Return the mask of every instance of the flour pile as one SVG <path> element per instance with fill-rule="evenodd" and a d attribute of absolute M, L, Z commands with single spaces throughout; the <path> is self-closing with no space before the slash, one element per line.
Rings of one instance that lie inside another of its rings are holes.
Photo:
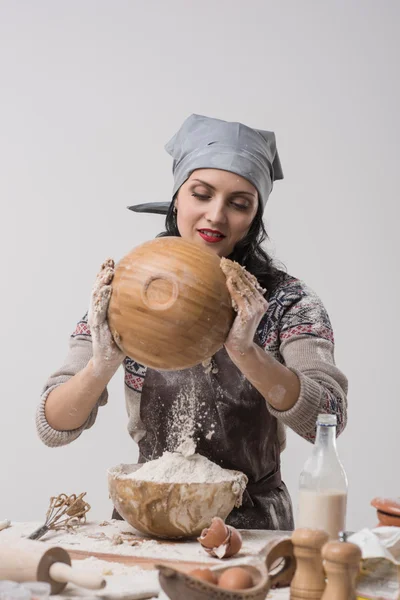
<path fill-rule="evenodd" d="M 133 472 L 119 477 L 143 481 L 148 481 L 162 483 L 211 483 L 228 482 L 237 483 L 240 490 L 244 491 L 247 483 L 247 478 L 242 472 L 224 469 L 209 460 L 205 457 L 199 454 L 193 454 L 189 456 L 185 456 L 178 452 L 169 452 L 167 451 L 158 459 L 146 463 L 139 469 Z"/>

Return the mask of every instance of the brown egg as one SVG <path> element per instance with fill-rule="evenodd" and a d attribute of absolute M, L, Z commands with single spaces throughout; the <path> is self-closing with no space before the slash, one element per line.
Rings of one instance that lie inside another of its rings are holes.
<path fill-rule="evenodd" d="M 219 587 L 226 589 L 234 590 L 238 590 L 247 589 L 253 587 L 253 580 L 251 576 L 246 569 L 239 567 L 230 568 L 223 572 L 219 579 L 218 583 Z"/>
<path fill-rule="evenodd" d="M 191 571 L 187 574 L 198 579 L 200 579 L 209 583 L 216 585 L 218 581 L 216 576 L 210 569 L 206 568 L 203 569 L 199 568 Z"/>
<path fill-rule="evenodd" d="M 228 543 L 226 544 L 226 548 L 225 552 L 224 557 L 230 557 L 238 553 L 242 546 L 242 539 L 241 535 L 238 530 L 231 526 L 228 527 L 230 533 L 230 537 Z"/>
<path fill-rule="evenodd" d="M 230 557 L 238 553 L 242 545 L 242 539 L 240 533 L 234 527 L 226 526 L 223 520 L 218 517 L 214 517 L 209 528 L 203 530 L 201 535 L 198 540 L 206 551 L 211 555 L 221 559 L 224 558 Z"/>
<path fill-rule="evenodd" d="M 209 528 L 202 531 L 200 538 L 198 540 L 204 548 L 210 548 L 208 549 L 216 548 L 222 545 L 227 540 L 229 536 L 229 532 L 227 527 L 222 519 L 218 517 L 214 517 Z"/>

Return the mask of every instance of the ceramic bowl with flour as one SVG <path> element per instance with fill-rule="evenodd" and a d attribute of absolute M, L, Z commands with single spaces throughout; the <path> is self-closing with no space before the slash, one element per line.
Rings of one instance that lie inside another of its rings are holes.
<path fill-rule="evenodd" d="M 223 469 L 197 453 L 187 457 L 177 452 L 165 452 L 161 458 L 142 464 L 127 465 L 122 464 L 108 470 L 108 481 L 110 496 L 117 511 L 128 523 L 140 531 L 149 535 L 168 539 L 198 536 L 204 528 L 208 527 L 213 517 L 218 516 L 225 520 L 234 507 L 241 505 L 243 493 L 248 481 L 246 475 L 238 471 Z"/>

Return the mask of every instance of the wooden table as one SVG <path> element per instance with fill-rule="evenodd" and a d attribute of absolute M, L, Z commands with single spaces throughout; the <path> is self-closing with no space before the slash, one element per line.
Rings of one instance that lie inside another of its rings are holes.
<path fill-rule="evenodd" d="M 157 540 L 144 536 L 123 521 L 108 520 L 101 522 L 95 521 L 89 522 L 74 532 L 48 532 L 42 541 L 52 545 L 62 546 L 68 551 L 76 568 L 89 568 L 103 574 L 107 580 L 107 588 L 95 594 L 69 585 L 60 598 L 94 598 L 98 596 L 105 599 L 119 598 L 126 600 L 137 598 L 156 598 L 155 594 L 160 592 L 158 584 L 158 574 L 154 566 L 159 563 L 167 564 L 187 572 L 194 568 L 220 566 L 222 561 L 211 557 L 204 551 L 196 540 L 177 541 Z M 225 559 L 223 564 L 229 566 L 261 560 L 260 554 L 273 537 L 289 535 L 289 532 L 275 532 L 260 530 L 242 530 L 243 544 L 241 552 L 233 559 Z M 26 537 L 41 524 L 36 522 L 12 523 L 11 527 L 0 532 L 0 543 Z M 267 600 L 289 599 L 289 589 L 271 591 Z M 161 592 L 159 599 L 167 599 Z"/>

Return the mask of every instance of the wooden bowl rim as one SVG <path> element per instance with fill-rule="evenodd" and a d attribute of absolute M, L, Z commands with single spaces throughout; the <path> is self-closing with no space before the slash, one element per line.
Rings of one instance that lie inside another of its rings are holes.
<path fill-rule="evenodd" d="M 193 486 L 201 486 L 206 488 L 210 488 L 215 486 L 232 485 L 236 480 L 234 475 L 232 475 L 232 480 L 227 480 L 211 482 L 160 482 L 136 479 L 134 480 L 127 478 L 126 476 L 140 469 L 145 463 L 139 463 L 129 464 L 121 463 L 121 464 L 107 469 L 107 473 L 113 481 L 132 481 L 135 485 L 142 484 L 150 484 L 156 486 L 186 486 L 184 487 Z M 226 470 L 238 475 L 239 477 L 243 475 L 245 476 L 241 471 L 227 469 Z M 129 467 L 129 471 L 126 473 L 120 471 L 116 472 L 120 467 Z"/>

